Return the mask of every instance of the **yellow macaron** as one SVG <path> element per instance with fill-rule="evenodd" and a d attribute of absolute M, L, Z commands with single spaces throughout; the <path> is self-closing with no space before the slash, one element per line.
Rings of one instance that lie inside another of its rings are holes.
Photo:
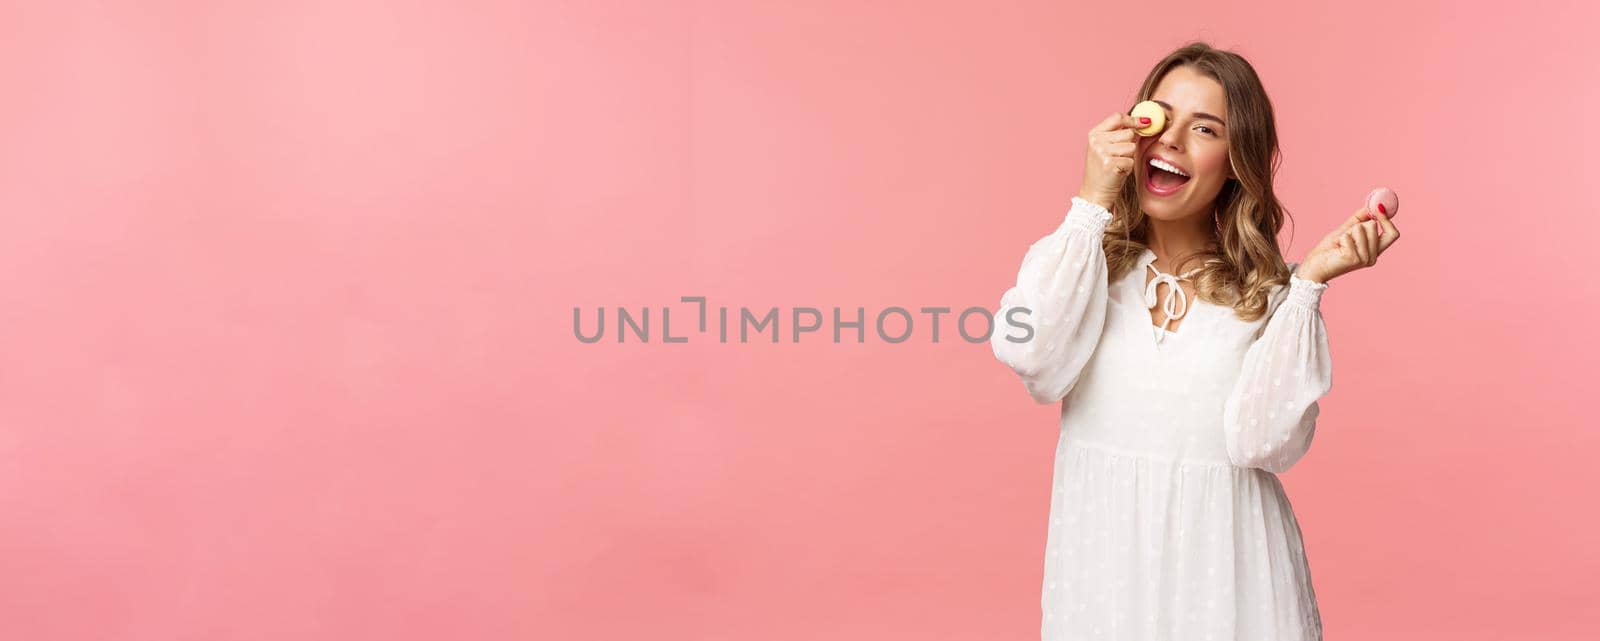
<path fill-rule="evenodd" d="M 1153 136 L 1158 134 L 1164 129 L 1166 122 L 1166 114 L 1161 105 L 1153 101 L 1147 100 L 1136 104 L 1130 113 L 1134 118 L 1145 117 L 1150 118 L 1150 124 L 1135 131 L 1139 136 Z"/>

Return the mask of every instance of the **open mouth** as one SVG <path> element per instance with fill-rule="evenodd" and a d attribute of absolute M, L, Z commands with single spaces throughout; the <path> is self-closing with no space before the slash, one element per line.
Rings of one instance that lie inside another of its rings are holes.
<path fill-rule="evenodd" d="M 1179 168 L 1152 156 L 1148 161 L 1145 173 L 1144 185 L 1147 191 L 1154 195 L 1162 197 L 1170 196 L 1177 193 L 1191 178 Z"/>

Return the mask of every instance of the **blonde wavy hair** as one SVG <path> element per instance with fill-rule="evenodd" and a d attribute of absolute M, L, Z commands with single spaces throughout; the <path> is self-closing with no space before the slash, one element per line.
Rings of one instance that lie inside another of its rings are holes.
<path fill-rule="evenodd" d="M 1214 201 L 1215 239 L 1201 251 L 1176 258 L 1175 273 L 1181 273 L 1183 265 L 1199 257 L 1202 270 L 1193 278 L 1198 298 L 1214 304 L 1232 307 L 1237 318 L 1254 322 L 1265 313 L 1273 288 L 1286 284 L 1290 273 L 1277 243 L 1277 235 L 1289 214 L 1273 192 L 1272 180 L 1281 160 L 1271 103 L 1253 67 L 1236 53 L 1211 47 L 1205 42 L 1194 42 L 1174 50 L 1153 67 L 1145 79 L 1135 102 L 1149 99 L 1161 79 L 1172 69 L 1185 65 L 1218 81 L 1225 92 L 1227 107 L 1229 161 L 1235 177 L 1226 181 Z M 1150 228 L 1149 218 L 1139 207 L 1136 183 L 1131 174 L 1110 209 L 1114 216 L 1107 226 L 1103 246 L 1112 283 L 1126 275 L 1146 249 Z"/>

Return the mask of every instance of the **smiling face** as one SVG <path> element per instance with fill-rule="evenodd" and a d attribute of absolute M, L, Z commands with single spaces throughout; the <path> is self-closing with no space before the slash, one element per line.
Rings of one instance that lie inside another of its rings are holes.
<path fill-rule="evenodd" d="M 1157 136 L 1141 138 L 1137 149 L 1136 180 L 1140 208 L 1149 216 L 1162 220 L 1177 220 L 1198 215 L 1210 215 L 1216 197 L 1231 175 L 1228 146 L 1227 103 L 1223 88 L 1218 81 L 1188 66 L 1179 66 L 1170 70 L 1160 81 L 1149 98 L 1164 105 L 1168 113 L 1167 127 Z M 1187 178 L 1157 168 L 1152 161 L 1187 174 Z"/>

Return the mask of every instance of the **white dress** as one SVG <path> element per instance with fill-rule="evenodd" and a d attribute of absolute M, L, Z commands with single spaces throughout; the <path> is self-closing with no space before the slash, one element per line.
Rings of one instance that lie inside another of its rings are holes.
<path fill-rule="evenodd" d="M 1047 640 L 1320 641 L 1322 627 L 1298 523 L 1276 474 L 1293 466 L 1311 445 L 1320 398 L 1331 389 L 1331 359 L 1319 302 L 1328 285 L 1294 277 L 1272 291 L 1267 314 L 1254 323 L 1236 319 L 1231 308 L 1188 298 L 1169 276 L 1153 269 L 1154 253 L 1146 249 L 1137 268 L 1110 285 L 1102 240 L 1110 212 L 1076 197 L 1059 228 L 1028 248 L 1015 285 L 1004 293 L 991 342 L 996 357 L 1018 374 L 1035 402 L 1061 403 L 1042 593 L 1042 639 Z M 1185 318 L 1175 333 L 1150 323 L 1159 282 L 1169 282 L 1162 304 L 1167 316 Z"/>

